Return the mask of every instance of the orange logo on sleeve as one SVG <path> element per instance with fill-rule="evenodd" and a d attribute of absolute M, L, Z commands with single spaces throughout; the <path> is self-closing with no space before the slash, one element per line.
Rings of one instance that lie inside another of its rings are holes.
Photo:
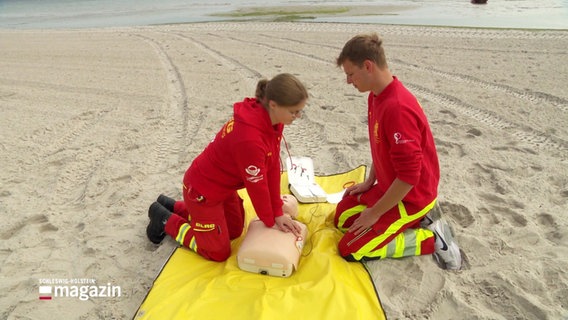
<path fill-rule="evenodd" d="M 379 133 L 379 126 L 378 122 L 375 122 L 373 129 L 373 134 L 375 143 L 379 144 L 381 141 Z"/>
<path fill-rule="evenodd" d="M 222 135 L 221 137 L 223 138 L 228 134 L 232 132 L 234 127 L 234 119 L 232 118 L 227 122 L 223 128 Z"/>

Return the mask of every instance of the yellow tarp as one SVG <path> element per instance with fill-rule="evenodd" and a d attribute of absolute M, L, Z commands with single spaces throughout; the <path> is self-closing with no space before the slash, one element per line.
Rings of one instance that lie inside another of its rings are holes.
<path fill-rule="evenodd" d="M 244 236 L 232 241 L 232 256 L 224 263 L 208 261 L 186 248 L 176 249 L 157 278 L 135 316 L 135 320 L 144 319 L 160 320 L 165 319 L 239 319 L 248 320 L 265 319 L 269 320 L 288 319 L 382 319 L 386 318 L 371 278 L 362 263 L 347 262 L 338 255 L 337 244 L 342 234 L 333 227 L 333 216 L 336 205 L 327 203 L 300 204 L 298 220 L 308 225 L 309 233 L 305 242 L 298 270 L 288 278 L 280 278 L 245 272 L 238 268 L 236 254 Z M 349 172 L 330 176 L 315 177 L 317 181 L 327 193 L 340 192 L 345 184 L 363 181 L 365 174 L 365 167 L 361 166 Z M 247 224 L 256 215 L 246 192 L 242 192 L 247 216 Z M 282 193 L 289 193 L 286 174 L 282 175 Z"/>

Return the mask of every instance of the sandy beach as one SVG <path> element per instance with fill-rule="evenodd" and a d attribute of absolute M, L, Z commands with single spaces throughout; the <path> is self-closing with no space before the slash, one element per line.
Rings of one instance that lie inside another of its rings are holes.
<path fill-rule="evenodd" d="M 332 174 L 370 163 L 366 118 L 366 95 L 346 84 L 344 74 L 333 62 L 346 40 L 359 33 L 376 32 L 383 36 L 390 69 L 417 96 L 428 115 L 436 141 L 441 164 L 440 205 L 470 263 L 468 269 L 453 273 L 439 269 L 430 256 L 370 262 L 369 267 L 388 319 L 568 319 L 568 213 L 568 31 L 536 31 L 321 23 L 271 23 L 237 22 L 71 30 L 0 30 L 0 217 L 0 261 L 0 319 L 131 319 L 176 244 L 171 240 L 155 246 L 146 239 L 147 208 L 161 192 L 180 198 L 182 176 L 192 159 L 205 147 L 232 112 L 232 103 L 253 94 L 258 79 L 286 72 L 296 75 L 307 85 L 311 97 L 303 117 L 284 131 L 292 155 L 313 157 L 318 174 Z M 55 279 L 89 280 L 121 287 L 121 297 L 88 299 L 66 298 L 40 301 L 38 287 Z"/>

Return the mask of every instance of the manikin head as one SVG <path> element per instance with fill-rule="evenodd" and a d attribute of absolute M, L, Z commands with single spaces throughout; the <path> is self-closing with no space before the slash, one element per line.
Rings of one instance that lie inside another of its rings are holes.
<path fill-rule="evenodd" d="M 286 194 L 285 195 L 281 195 L 281 200 L 282 198 L 283 204 L 282 208 L 284 214 L 288 214 L 292 219 L 296 219 L 298 215 L 298 202 L 296 198 L 292 195 Z"/>

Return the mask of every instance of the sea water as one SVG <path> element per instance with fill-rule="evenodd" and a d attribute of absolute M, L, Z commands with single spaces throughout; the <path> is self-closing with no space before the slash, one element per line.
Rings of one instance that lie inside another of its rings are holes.
<path fill-rule="evenodd" d="M 215 16 L 216 13 L 227 13 L 243 7 L 269 7 L 273 6 L 324 5 L 356 6 L 391 5 L 408 8 L 386 15 L 376 15 L 347 17 L 343 16 L 323 17 L 308 20 L 319 22 L 344 22 L 398 24 L 488 27 L 542 29 L 568 29 L 568 0 L 490 0 L 484 5 L 474 5 L 468 0 L 355 0 L 337 1 L 315 0 L 301 1 L 295 0 L 118 0 L 0 0 L 0 28 L 20 29 L 41 28 L 79 28 L 131 26 L 174 23 L 185 23 L 226 20 L 226 17 Z"/>

